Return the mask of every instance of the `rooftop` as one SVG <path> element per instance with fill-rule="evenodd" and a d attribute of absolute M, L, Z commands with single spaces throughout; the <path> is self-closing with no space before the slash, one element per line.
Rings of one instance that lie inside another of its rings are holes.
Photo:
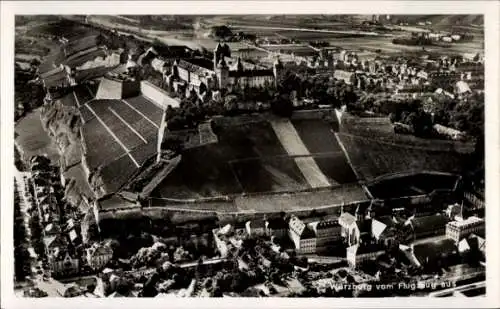
<path fill-rule="evenodd" d="M 413 247 L 414 254 L 418 261 L 421 263 L 427 260 L 427 259 L 431 260 L 440 256 L 444 255 L 448 255 L 452 253 L 457 250 L 454 240 L 450 239 L 445 239 L 438 242 L 433 242 L 418 244 Z"/>
<path fill-rule="evenodd" d="M 441 228 L 445 227 L 445 226 L 448 221 L 448 219 L 444 216 L 440 214 L 436 214 L 438 215 L 434 215 L 418 217 L 411 219 L 409 221 L 413 228 L 416 233 L 420 232 L 432 230 Z"/>
<path fill-rule="evenodd" d="M 472 216 L 464 220 L 452 221 L 448 223 L 448 225 L 456 227 L 460 227 L 468 225 L 478 224 L 480 223 L 484 223 L 484 219 L 476 217 L 477 216 Z"/>

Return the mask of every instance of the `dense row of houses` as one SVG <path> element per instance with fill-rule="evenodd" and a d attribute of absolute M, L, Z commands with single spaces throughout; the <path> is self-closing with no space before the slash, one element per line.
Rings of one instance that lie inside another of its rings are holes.
<path fill-rule="evenodd" d="M 61 181 L 57 174 L 50 165 L 50 161 L 47 157 L 41 156 L 36 156 L 31 159 L 30 164 L 38 213 L 43 230 L 43 242 L 50 272 L 53 277 L 60 277 L 74 275 L 78 274 L 84 264 L 90 266 L 93 270 L 102 268 L 112 257 L 112 250 L 107 246 L 103 246 L 95 244 L 88 248 L 84 248 L 81 236 L 81 231 L 78 219 L 71 213 L 67 214 L 63 213 L 61 201 L 57 200 L 55 186 L 61 186 Z M 85 255 L 80 253 L 85 251 Z"/>

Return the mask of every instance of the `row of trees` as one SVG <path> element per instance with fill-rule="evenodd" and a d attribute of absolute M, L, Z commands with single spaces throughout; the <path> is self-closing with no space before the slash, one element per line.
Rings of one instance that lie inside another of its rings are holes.
<path fill-rule="evenodd" d="M 358 97 L 352 86 L 347 84 L 342 80 L 338 80 L 326 75 L 310 75 L 306 70 L 302 75 L 288 69 L 284 74 L 279 84 L 278 90 L 279 94 L 294 93 L 297 98 L 308 98 L 312 99 L 319 104 L 330 105 L 334 107 L 340 107 L 341 105 L 353 103 L 357 101 Z"/>
<path fill-rule="evenodd" d="M 17 189 L 16 182 L 14 179 L 14 269 L 15 277 L 16 281 L 23 281 L 30 272 L 30 257 L 27 248 L 26 240 L 27 238 L 26 232 L 26 228 L 24 224 L 24 217 L 20 207 L 20 197 L 19 192 Z"/>

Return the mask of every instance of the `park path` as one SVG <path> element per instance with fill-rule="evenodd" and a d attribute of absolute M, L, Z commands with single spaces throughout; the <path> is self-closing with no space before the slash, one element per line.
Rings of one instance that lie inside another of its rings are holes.
<path fill-rule="evenodd" d="M 294 158 L 296 164 L 311 187 L 315 188 L 331 186 L 332 185 L 327 178 L 322 172 L 301 139 L 292 123 L 288 120 L 280 119 L 270 120 L 273 129 L 284 148 L 290 156 L 304 156 Z"/>

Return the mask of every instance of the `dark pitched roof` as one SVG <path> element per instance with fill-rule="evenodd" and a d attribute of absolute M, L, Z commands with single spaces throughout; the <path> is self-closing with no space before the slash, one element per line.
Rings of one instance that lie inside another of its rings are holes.
<path fill-rule="evenodd" d="M 313 230 L 307 225 L 305 225 L 305 228 L 303 230 L 301 236 L 300 234 L 300 239 L 308 239 L 315 238 L 316 236 Z"/>
<path fill-rule="evenodd" d="M 249 221 L 250 223 L 250 228 L 254 228 L 252 229 L 259 228 L 265 228 L 266 222 L 265 220 L 253 220 Z"/>
<path fill-rule="evenodd" d="M 366 245 L 361 245 L 357 248 L 356 255 L 364 254 L 368 253 L 377 252 L 384 250 L 383 246 L 382 246 L 378 244 L 368 244 Z"/>
<path fill-rule="evenodd" d="M 444 240 L 437 242 L 424 243 L 416 245 L 413 248 L 414 254 L 418 261 L 423 262 L 427 261 L 427 259 L 432 260 L 444 256 L 451 254 L 457 250 L 454 240 L 450 239 L 444 239 Z"/>
<path fill-rule="evenodd" d="M 268 228 L 273 229 L 287 229 L 288 227 L 288 225 L 286 221 L 282 218 L 274 218 L 268 220 Z"/>
<path fill-rule="evenodd" d="M 443 228 L 445 227 L 448 220 L 444 215 L 438 214 L 439 215 L 434 215 L 419 217 L 414 218 L 410 220 L 412 226 L 415 232 L 423 232 L 436 229 Z"/>
<path fill-rule="evenodd" d="M 245 70 L 233 71 L 229 71 L 229 77 L 249 77 L 268 76 L 274 76 L 273 71 L 270 69 L 259 69 L 255 70 Z"/>
<path fill-rule="evenodd" d="M 201 70 L 202 69 L 213 70 L 213 63 L 211 60 L 204 58 L 191 58 L 189 59 L 181 59 L 178 63 L 178 67 L 185 69 L 190 72 L 197 72 Z"/>

